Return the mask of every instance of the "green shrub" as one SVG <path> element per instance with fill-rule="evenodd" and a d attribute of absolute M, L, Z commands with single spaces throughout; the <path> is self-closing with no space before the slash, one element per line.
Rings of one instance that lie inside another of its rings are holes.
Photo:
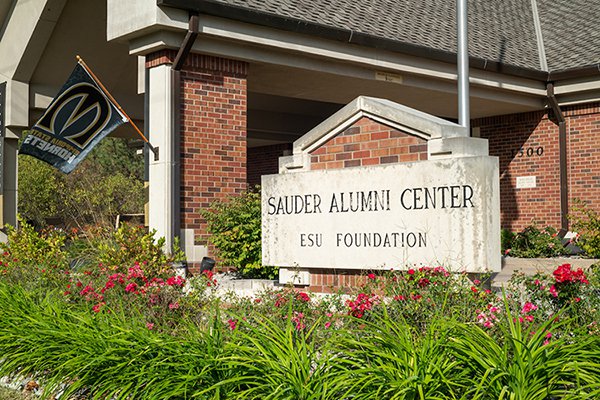
<path fill-rule="evenodd" d="M 515 235 L 511 242 L 511 247 L 507 254 L 516 257 L 529 258 L 554 257 L 567 254 L 567 251 L 564 247 L 560 239 L 557 235 L 557 231 L 551 227 L 547 227 L 541 230 L 534 225 L 530 225 L 520 232 Z"/>
<path fill-rule="evenodd" d="M 573 214 L 570 216 L 572 221 L 572 228 L 578 232 L 580 236 L 576 244 L 583 250 L 587 256 L 595 258 L 600 258 L 600 214 L 596 211 L 589 208 L 586 204 L 581 201 L 575 201 L 573 209 Z"/>
<path fill-rule="evenodd" d="M 172 260 L 170 256 L 164 253 L 163 249 L 165 240 L 164 238 L 154 239 L 155 231 L 148 232 L 143 226 L 137 226 L 129 224 L 122 224 L 119 228 L 106 239 L 99 241 L 98 245 L 98 262 L 110 268 L 119 268 L 126 269 L 138 263 L 153 276 L 157 276 L 166 272 L 170 269 Z"/>
<path fill-rule="evenodd" d="M 7 233 L 8 239 L 6 243 L 0 243 L 0 280 L 16 283 L 21 282 L 31 288 L 35 288 L 42 291 L 60 286 L 65 278 L 65 273 L 68 269 L 67 254 L 64 248 L 67 237 L 64 231 L 56 229 L 49 229 L 38 232 L 29 224 L 21 221 L 18 229 L 7 225 Z"/>
<path fill-rule="evenodd" d="M 514 239 L 515 235 L 514 233 L 507 229 L 502 229 L 501 232 L 501 248 L 502 254 L 506 254 L 508 249 L 509 251 L 512 247 L 512 243 Z"/>
<path fill-rule="evenodd" d="M 261 210 L 260 193 L 248 192 L 242 195 L 230 198 L 226 201 L 213 203 L 211 208 L 203 212 L 203 216 L 207 221 L 208 225 L 209 239 L 217 249 L 219 258 L 224 265 L 235 267 L 241 276 L 247 278 L 263 278 L 272 279 L 277 276 L 277 267 L 263 266 L 261 262 Z"/>

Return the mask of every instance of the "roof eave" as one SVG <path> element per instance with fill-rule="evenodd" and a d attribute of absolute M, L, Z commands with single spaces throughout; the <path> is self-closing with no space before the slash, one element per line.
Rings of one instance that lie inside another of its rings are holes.
<path fill-rule="evenodd" d="M 270 13 L 262 12 L 242 7 L 226 4 L 212 0 L 157 0 L 157 5 L 172 7 L 195 13 L 205 14 L 257 25 L 345 42 L 362 46 L 381 49 L 448 63 L 456 63 L 456 53 L 416 45 L 340 28 L 336 28 Z M 469 57 L 470 67 L 476 69 L 532 79 L 543 82 L 555 81 L 574 78 L 592 76 L 600 73 L 600 64 L 554 72 L 550 72 L 522 67 L 474 57 Z"/>
<path fill-rule="evenodd" d="M 550 72 L 548 75 L 548 82 L 554 82 L 571 79 L 582 78 L 600 75 L 600 63 L 596 63 L 591 65 Z"/>

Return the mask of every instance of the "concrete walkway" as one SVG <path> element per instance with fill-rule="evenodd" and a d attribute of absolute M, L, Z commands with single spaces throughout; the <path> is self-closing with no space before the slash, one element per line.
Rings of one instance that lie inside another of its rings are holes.
<path fill-rule="evenodd" d="M 569 258 L 530 259 L 507 257 L 503 257 L 502 262 L 502 271 L 492 275 L 492 286 L 500 288 L 509 281 L 514 272 L 518 270 L 528 275 L 533 275 L 537 273 L 542 273 L 551 274 L 559 266 L 563 264 L 571 264 L 573 269 L 581 268 L 585 270 L 595 263 L 600 261 L 595 259 Z"/>

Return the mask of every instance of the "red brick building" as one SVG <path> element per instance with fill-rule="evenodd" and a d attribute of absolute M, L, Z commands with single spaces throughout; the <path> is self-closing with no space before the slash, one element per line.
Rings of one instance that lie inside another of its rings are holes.
<path fill-rule="evenodd" d="M 35 121 L 70 72 L 75 54 L 82 55 L 138 124 L 143 126 L 161 156 L 149 162 L 149 224 L 170 242 L 175 235 L 183 238 L 189 260 L 196 262 L 209 253 L 203 239 L 205 225 L 200 213 L 210 202 L 244 191 L 248 185 L 258 184 L 261 174 L 277 173 L 279 156 L 290 154 L 293 142 L 359 95 L 384 98 L 448 120 L 457 119 L 455 2 L 371 0 L 360 4 L 352 1 L 196 0 L 33 0 L 8 2 L 0 7 L 0 19 L 4 24 L 0 34 L 0 82 L 6 82 L 4 137 L 3 214 L 5 222 L 13 222 L 16 214 L 16 143 L 21 131 Z M 600 1 L 563 1 L 535 0 L 530 2 L 473 0 L 469 2 L 469 39 L 472 136 L 489 139 L 489 155 L 500 157 L 501 225 L 516 232 L 533 222 L 567 228 L 566 216 L 574 199 L 580 199 L 600 211 L 600 55 L 597 22 Z M 312 168 L 336 168 L 420 160 L 426 157 L 422 140 L 364 118 L 312 154 Z M 116 135 L 131 135 L 124 126 Z"/>

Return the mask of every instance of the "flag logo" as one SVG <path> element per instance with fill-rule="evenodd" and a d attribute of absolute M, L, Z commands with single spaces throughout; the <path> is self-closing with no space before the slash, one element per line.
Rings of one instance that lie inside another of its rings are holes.
<path fill-rule="evenodd" d="M 20 154 L 28 154 L 48 163 L 65 173 L 71 172 L 85 157 L 99 141 L 120 125 L 129 120 L 125 117 L 107 96 L 91 75 L 78 63 L 71 75 L 51 104 L 31 130 L 21 145 Z"/>

